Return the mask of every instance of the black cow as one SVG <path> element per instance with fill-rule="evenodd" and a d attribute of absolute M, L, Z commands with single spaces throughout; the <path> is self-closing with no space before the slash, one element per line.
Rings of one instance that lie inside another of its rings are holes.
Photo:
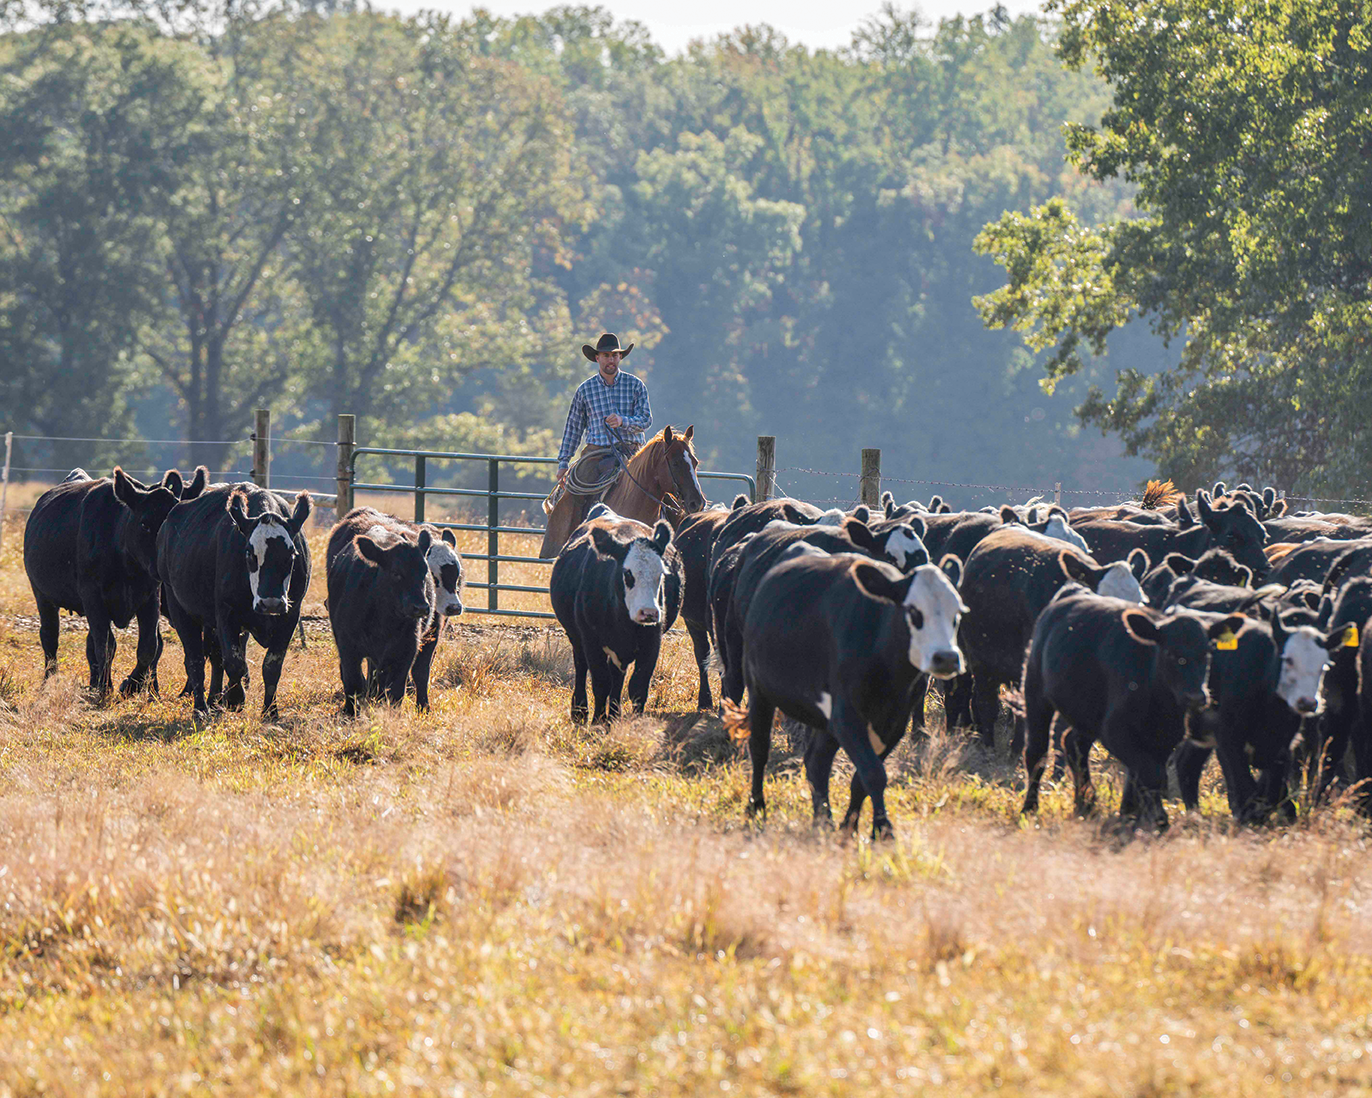
<path fill-rule="evenodd" d="M 245 646 L 248 633 L 267 651 L 262 666 L 265 718 L 277 718 L 276 692 L 287 649 L 299 621 L 302 600 L 310 582 L 310 555 L 301 531 L 312 509 L 308 492 L 300 492 L 291 511 L 276 494 L 249 484 L 212 486 L 198 499 L 174 507 L 157 536 L 157 565 L 169 617 L 182 642 L 189 687 L 197 720 L 207 715 L 210 701 L 234 710 L 243 706 L 248 677 Z M 212 670 L 207 702 L 204 663 L 208 656 Z M 228 689 L 222 689 L 225 672 L 228 677 Z"/>
<path fill-rule="evenodd" d="M 41 495 L 29 517 L 24 534 L 24 561 L 40 617 L 40 641 L 45 657 L 45 678 L 56 672 L 60 608 L 86 616 L 88 624 L 87 651 L 91 686 L 102 698 L 113 690 L 114 628 L 125 628 L 136 618 L 139 630 L 135 668 L 119 687 L 125 697 L 140 689 L 157 690 L 157 665 L 162 648 L 158 621 L 160 608 L 154 558 L 156 533 L 180 497 L 197 495 L 204 488 L 206 469 L 199 466 L 188 489 L 177 469 L 167 471 L 160 485 L 147 486 L 115 467 L 112 478 L 91 479 L 83 470 L 74 470 L 64 482 Z"/>
<path fill-rule="evenodd" d="M 434 611 L 420 641 L 410 674 L 418 710 L 423 711 L 429 708 L 428 689 L 432 665 L 446 620 L 463 614 L 462 592 L 465 574 L 453 531 L 420 524 L 367 507 L 358 507 L 346 514 L 338 525 L 348 527 L 352 536 L 365 532 L 383 544 L 390 538 L 403 538 L 417 545 L 423 532 L 428 531 L 430 538 L 426 559 L 434 586 Z M 326 575 L 330 559 L 326 553 Z M 380 683 L 372 683 L 371 688 L 379 688 Z"/>
<path fill-rule="evenodd" d="M 1343 770 L 1349 745 L 1353 745 L 1357 778 L 1372 777 L 1372 744 L 1364 741 L 1359 709 L 1359 653 L 1362 633 L 1372 613 L 1372 578 L 1360 577 L 1346 582 L 1332 598 L 1332 607 L 1322 606 L 1321 618 L 1331 643 L 1330 665 L 1324 680 L 1324 708 L 1311 743 L 1300 754 L 1313 764 L 1318 774 L 1317 796 L 1323 796 Z"/>
<path fill-rule="evenodd" d="M 1252 570 L 1240 564 L 1226 550 L 1210 548 L 1195 560 L 1181 553 L 1169 553 L 1154 567 L 1147 570 L 1140 582 L 1151 605 L 1162 606 L 1178 577 L 1187 576 L 1219 584 L 1247 587 L 1252 581 Z"/>
<path fill-rule="evenodd" d="M 731 508 L 715 507 L 685 517 L 678 525 L 673 540 L 682 561 L 684 590 L 681 616 L 691 640 L 699 675 L 698 708 L 709 710 L 714 706 L 707 668 L 710 652 L 710 617 L 708 599 L 708 569 L 714 539 L 732 513 L 750 504 L 747 495 L 738 495 Z"/>
<path fill-rule="evenodd" d="M 855 833 L 864 797 L 873 799 L 873 837 L 890 837 L 892 830 L 884 802 L 886 779 L 883 761 L 903 735 L 929 674 L 946 678 L 964 669 L 956 641 L 957 619 L 963 608 L 954 586 L 938 567 L 923 564 L 904 576 L 893 566 L 851 554 L 830 555 L 803 543 L 796 546 L 762 578 L 752 598 L 744 625 L 744 665 L 749 697 L 747 712 L 752 773 L 749 815 L 765 814 L 763 781 L 776 709 L 816 730 L 804 754 L 816 824 L 830 822 L 829 784 L 834 756 L 841 746 L 856 766 L 853 799 L 843 819 L 843 829 Z"/>
<path fill-rule="evenodd" d="M 352 511 L 331 530 L 326 552 L 328 613 L 339 656 L 345 715 L 354 717 L 358 699 L 373 691 L 397 706 L 402 700 L 421 644 L 434 618 L 438 600 L 428 558 L 433 540 L 429 529 L 421 529 L 413 542 L 383 523 L 371 523 L 370 516 Z M 362 660 L 368 660 L 370 674 L 363 676 Z"/>
<path fill-rule="evenodd" d="M 1198 807 L 1200 776 L 1213 749 L 1219 759 L 1231 812 L 1240 822 L 1259 823 L 1277 808 L 1289 817 L 1294 809 L 1287 792 L 1293 742 L 1300 731 L 1302 719 L 1314 715 L 1321 706 L 1322 679 L 1328 664 L 1328 650 L 1340 642 L 1341 636 L 1330 637 L 1309 626 L 1290 627 L 1278 616 L 1269 623 L 1250 619 L 1232 636 L 1219 640 L 1212 655 L 1209 683 L 1211 706 L 1187 716 L 1187 735 L 1175 757 L 1180 792 L 1189 810 Z M 1220 620 L 1220 615 L 1200 614 L 1202 621 Z"/>
<path fill-rule="evenodd" d="M 798 525 L 818 525 L 827 513 L 804 501 L 787 498 L 780 498 L 737 507 L 731 510 L 711 543 L 707 575 L 712 573 L 720 556 L 748 535 L 759 531 L 772 521 L 779 520 Z M 842 512 L 831 512 L 827 524 L 838 526 L 844 518 Z"/>
<path fill-rule="evenodd" d="M 1323 582 L 1331 571 L 1346 556 L 1350 557 L 1340 570 L 1339 575 L 1365 573 L 1372 562 L 1372 539 L 1365 538 L 1353 540 L 1317 538 L 1305 542 L 1283 556 L 1273 564 L 1267 581 L 1287 585 L 1301 579 Z"/>
<path fill-rule="evenodd" d="M 1184 529 L 1180 526 L 1144 525 L 1132 522 L 1116 522 L 1100 520 L 1074 521 L 1074 527 L 1087 541 L 1096 560 L 1103 564 L 1125 559 L 1133 548 L 1143 548 L 1151 561 L 1160 561 L 1170 553 L 1179 553 L 1195 559 L 1211 548 L 1222 548 L 1231 553 L 1238 562 L 1251 570 L 1255 579 L 1262 581 L 1270 568 L 1262 549 L 1268 537 L 1264 528 L 1243 504 L 1235 503 L 1225 507 L 1211 507 L 1207 495 L 1202 492 L 1197 494 L 1197 505 L 1201 522 Z M 1190 514 L 1183 500 L 1179 505 L 1179 513 Z"/>
<path fill-rule="evenodd" d="M 973 682 L 972 710 L 982 743 L 993 748 L 994 727 L 1000 709 L 999 692 L 1001 686 L 1018 687 L 1034 626 L 1041 611 L 1067 582 L 1078 581 L 1097 592 L 1138 604 L 1145 600 L 1129 563 L 1120 561 L 1105 567 L 1067 543 L 1031 532 L 1024 527 L 1007 525 L 984 538 L 968 556 L 959 586 L 960 596 L 968 609 L 959 629 L 959 645 L 966 657 Z M 1018 734 L 1011 750 L 1019 752 Z"/>
<path fill-rule="evenodd" d="M 669 525 L 661 520 L 651 529 L 638 521 L 620 517 L 603 504 L 592 506 L 589 519 L 575 530 L 555 561 L 550 582 L 550 597 L 555 615 L 566 632 L 573 650 L 575 678 L 572 701 L 572 719 L 579 723 L 587 719 L 586 677 L 589 670 L 595 705 L 593 719 L 596 724 L 618 715 L 628 663 L 635 664 L 628 686 L 630 702 L 638 712 L 646 708 L 649 685 L 659 656 L 662 632 L 671 627 L 679 611 L 682 597 L 682 568 Z"/>
<path fill-rule="evenodd" d="M 1091 746 L 1098 741 L 1127 768 L 1127 777 L 1120 817 L 1165 829 L 1168 820 L 1162 804 L 1167 762 L 1182 736 L 1184 713 L 1205 705 L 1210 639 L 1242 628 L 1242 615 L 1229 616 L 1207 626 L 1185 612 L 1170 615 L 1095 594 L 1076 584 L 1065 587 L 1038 617 L 1024 670 L 1023 688 L 1026 728 L 1025 765 L 1028 778 L 1022 813 L 1035 812 L 1055 712 L 1071 726 L 1063 740 L 1063 751 L 1074 778 L 1076 812 L 1086 816 L 1095 810 L 1095 793 L 1087 764 Z"/>

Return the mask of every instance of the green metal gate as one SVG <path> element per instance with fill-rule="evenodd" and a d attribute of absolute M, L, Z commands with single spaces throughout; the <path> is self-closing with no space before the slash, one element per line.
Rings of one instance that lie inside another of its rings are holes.
<path fill-rule="evenodd" d="M 425 523 L 425 500 L 427 496 L 451 496 L 486 500 L 486 521 L 482 523 L 436 522 L 434 526 L 456 530 L 486 533 L 487 546 L 484 554 L 461 553 L 463 559 L 487 562 L 487 583 L 467 582 L 466 588 L 487 591 L 486 607 L 467 606 L 469 612 L 509 616 L 552 618 L 551 612 L 502 608 L 499 603 L 500 591 L 549 595 L 548 587 L 501 583 L 498 569 L 503 562 L 552 566 L 553 561 L 531 556 L 501 554 L 500 535 L 533 536 L 543 534 L 544 526 L 503 526 L 500 521 L 500 505 L 502 500 L 517 500 L 539 504 L 546 494 L 506 490 L 500 487 L 500 465 L 556 465 L 557 458 L 428 451 L 371 447 L 355 447 L 348 466 L 351 492 L 366 491 L 410 493 L 414 496 L 414 520 Z M 430 460 L 486 463 L 488 485 L 486 489 L 432 487 L 427 484 Z M 357 482 L 356 476 L 357 459 L 365 455 L 413 459 L 413 485 Z M 697 474 L 701 480 L 737 481 L 746 485 L 750 499 L 757 500 L 756 484 L 752 475 L 701 470 Z"/>

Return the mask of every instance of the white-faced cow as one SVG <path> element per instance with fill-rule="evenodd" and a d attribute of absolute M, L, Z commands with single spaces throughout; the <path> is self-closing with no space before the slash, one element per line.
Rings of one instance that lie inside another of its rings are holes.
<path fill-rule="evenodd" d="M 567 634 L 573 651 L 575 677 L 571 708 L 573 721 L 584 722 L 587 716 L 586 676 L 590 674 L 595 723 L 617 716 L 628 664 L 635 666 L 627 687 L 631 704 L 638 712 L 646 708 L 649 685 L 659 657 L 662 632 L 670 627 L 679 613 L 682 596 L 682 571 L 669 524 L 660 520 L 653 529 L 635 520 L 620 517 L 603 504 L 592 506 L 589 519 L 578 527 L 554 563 L 550 584 L 553 611 Z"/>
<path fill-rule="evenodd" d="M 905 733 L 916 698 L 922 698 L 928 675 L 946 678 L 965 669 L 956 641 L 957 619 L 964 608 L 952 583 L 940 568 L 925 564 L 904 575 L 891 565 L 852 554 L 831 555 L 803 543 L 791 547 L 762 579 L 752 597 L 744 624 L 744 672 L 749 696 L 747 714 L 752 773 L 749 815 L 765 814 L 763 783 L 776 709 L 816 730 L 804 755 L 816 824 L 830 822 L 829 784 L 834 756 L 841 746 L 857 768 L 856 795 L 844 816 L 844 829 L 855 833 L 864 795 L 873 801 L 873 836 L 886 837 L 893 833 L 884 802 L 886 779 L 883 759 Z"/>
<path fill-rule="evenodd" d="M 213 486 L 201 498 L 175 507 L 158 533 L 157 562 L 169 619 L 181 640 L 196 719 L 204 718 L 212 701 L 234 710 L 243 706 L 249 677 L 245 649 L 247 634 L 267 651 L 262 665 L 264 717 L 277 717 L 275 696 L 287 649 L 299 621 L 301 606 L 310 579 L 310 555 L 301 531 L 312 509 L 308 492 L 300 492 L 290 510 L 277 494 L 250 484 Z M 213 670 L 207 699 L 204 664 L 208 656 Z"/>
<path fill-rule="evenodd" d="M 92 479 L 80 469 L 40 497 L 29 516 L 24 535 L 24 563 L 38 609 L 46 678 L 56 671 L 60 608 L 86 616 L 88 625 L 87 650 L 91 686 L 102 698 L 113 690 L 114 628 L 125 628 L 136 618 L 139 630 L 136 665 L 119 687 L 124 696 L 141 689 L 157 691 L 157 665 L 162 646 L 159 629 L 160 603 L 155 565 L 155 540 L 160 526 L 180 498 L 193 498 L 203 490 L 208 472 L 201 466 L 188 487 L 177 470 L 168 470 L 160 485 L 147 486 L 115 467 L 112 478 Z"/>
<path fill-rule="evenodd" d="M 421 529 L 414 543 L 379 522 L 357 533 L 355 527 L 368 518 L 351 512 L 332 530 L 326 552 L 326 574 L 330 622 L 339 656 L 345 715 L 355 716 L 358 701 L 371 691 L 397 706 L 403 699 L 421 643 L 435 614 L 437 596 L 428 558 L 433 540 L 430 530 Z M 363 659 L 369 663 L 369 674 L 363 675 Z"/>

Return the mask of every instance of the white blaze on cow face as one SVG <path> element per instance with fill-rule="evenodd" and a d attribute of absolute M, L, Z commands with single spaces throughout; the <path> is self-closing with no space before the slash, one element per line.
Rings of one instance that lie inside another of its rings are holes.
<path fill-rule="evenodd" d="M 1126 563 L 1117 562 L 1107 567 L 1105 575 L 1097 586 L 1097 594 L 1137 604 L 1146 604 L 1148 600 L 1136 578 Z"/>
<path fill-rule="evenodd" d="M 824 511 L 816 521 L 814 525 L 825 526 L 842 526 L 847 516 L 843 510 L 835 508 Z"/>
<path fill-rule="evenodd" d="M 287 587 L 293 562 L 293 543 L 284 526 L 278 521 L 257 522 L 248 542 L 250 555 L 248 578 L 255 612 L 284 613 L 287 607 Z M 279 594 L 267 594 L 268 603 L 264 605 L 263 597 L 260 592 L 269 555 L 288 562 L 284 576 L 273 575 L 269 587 L 279 589 Z M 284 546 L 285 554 L 279 547 L 275 555 L 270 552 L 275 541 L 278 546 Z"/>
<path fill-rule="evenodd" d="M 1318 632 L 1309 626 L 1303 626 L 1288 635 L 1282 651 L 1277 693 L 1293 711 L 1303 716 L 1317 714 L 1322 707 L 1321 687 L 1323 675 L 1329 664 L 1329 655 Z"/>
<path fill-rule="evenodd" d="M 914 668 L 941 678 L 949 678 L 965 671 L 965 660 L 956 642 L 958 617 L 968 609 L 962 602 L 955 587 L 944 572 L 935 565 L 925 564 L 915 569 L 905 601 L 910 627 L 909 658 Z"/>
<path fill-rule="evenodd" d="M 630 546 L 626 554 L 621 574 L 627 611 L 630 620 L 636 624 L 649 625 L 658 623 L 663 618 L 663 585 L 666 569 L 662 556 L 656 552 L 645 539 L 636 539 Z"/>
<path fill-rule="evenodd" d="M 885 552 L 901 571 L 908 571 L 918 561 L 927 561 L 928 555 L 923 543 L 910 527 L 901 526 L 892 531 L 886 542 Z"/>
<path fill-rule="evenodd" d="M 1043 533 L 1050 538 L 1067 542 L 1083 552 L 1090 553 L 1086 540 L 1070 526 L 1060 514 L 1053 514 L 1049 519 Z"/>
<path fill-rule="evenodd" d="M 434 582 L 437 600 L 436 614 L 443 616 L 453 616 L 461 613 L 463 609 L 461 598 L 462 571 L 459 557 L 452 547 L 442 540 L 435 540 L 431 544 L 426 556 L 427 563 Z M 449 568 L 450 582 L 445 583 L 444 568 Z"/>

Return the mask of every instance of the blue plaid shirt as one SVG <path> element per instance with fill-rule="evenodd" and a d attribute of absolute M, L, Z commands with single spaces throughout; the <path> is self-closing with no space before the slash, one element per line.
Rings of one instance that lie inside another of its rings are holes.
<path fill-rule="evenodd" d="M 647 388 L 640 378 L 620 370 L 613 385 L 606 385 L 598 372 L 579 386 L 572 400 L 558 457 L 558 470 L 566 470 L 584 432 L 588 445 L 610 447 L 620 441 L 603 422 L 611 414 L 618 414 L 624 422 L 617 430 L 624 441 L 641 446 L 652 419 Z"/>

